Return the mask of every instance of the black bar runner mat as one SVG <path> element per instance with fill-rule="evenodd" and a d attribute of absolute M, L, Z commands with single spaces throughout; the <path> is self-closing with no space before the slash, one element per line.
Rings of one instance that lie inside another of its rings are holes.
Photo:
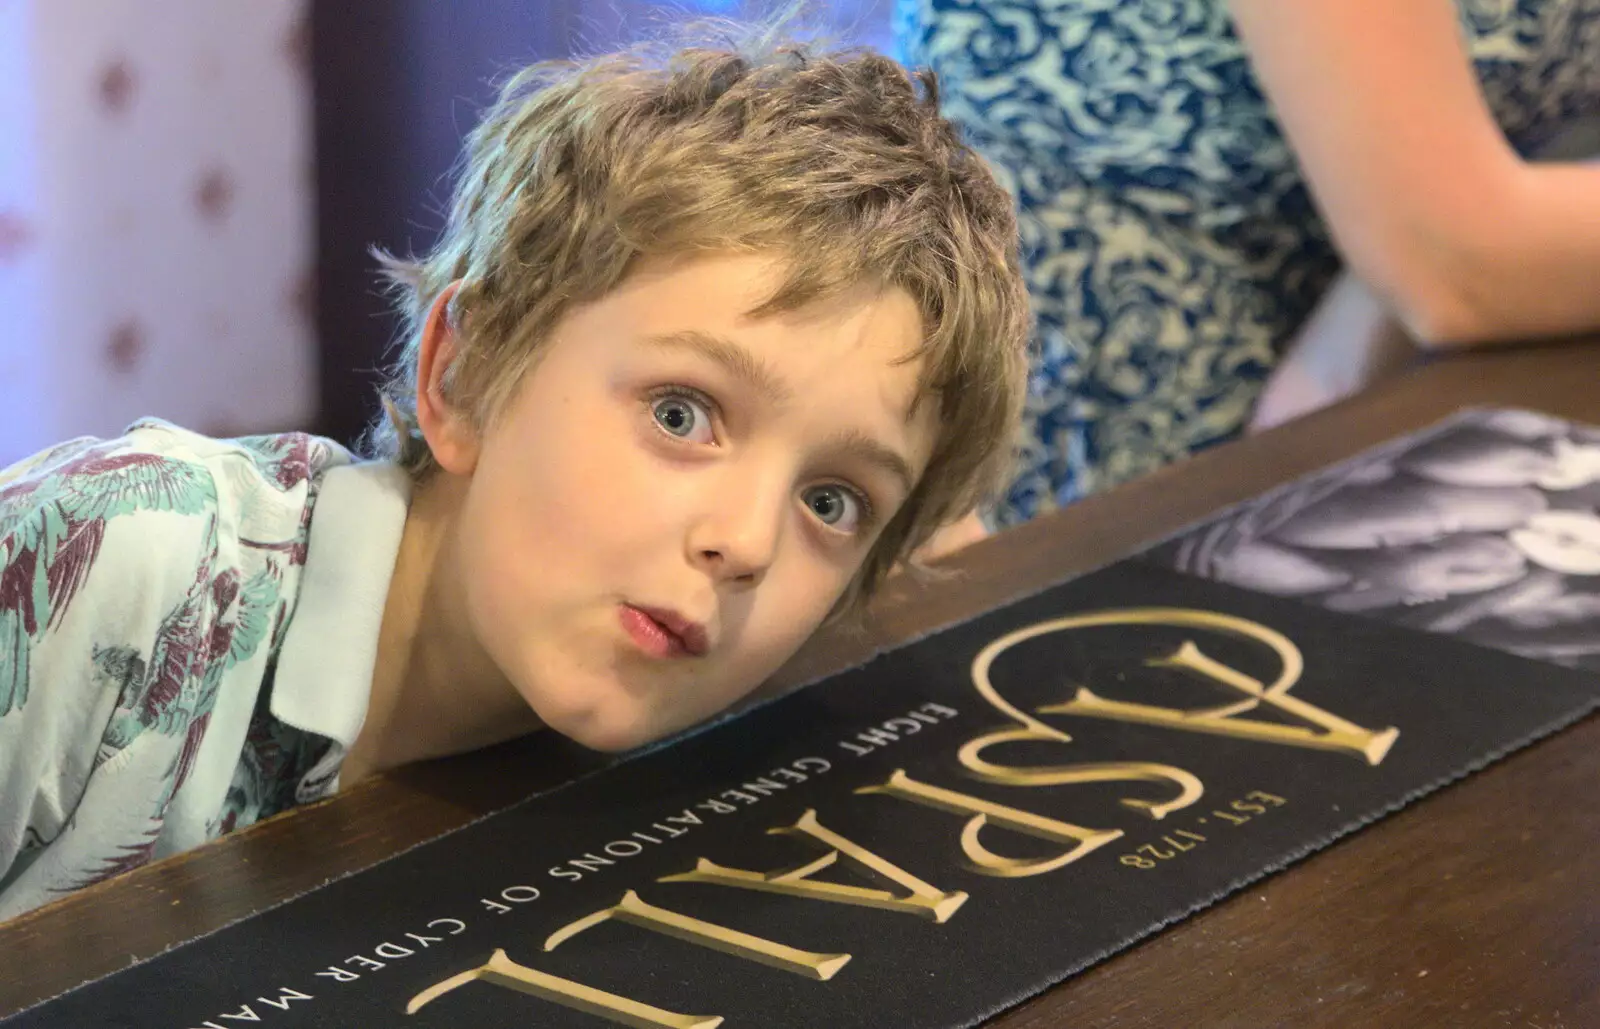
<path fill-rule="evenodd" d="M 928 1028 L 972 1025 L 1595 708 L 1600 691 L 1591 675 L 1436 635 L 1212 582 L 1137 559 L 1119 563 L 874 659 L 866 665 L 540 796 L 374 867 L 13 1017 L 4 1029 L 218 1029 L 248 1025 L 334 1029 L 658 1026 Z"/>

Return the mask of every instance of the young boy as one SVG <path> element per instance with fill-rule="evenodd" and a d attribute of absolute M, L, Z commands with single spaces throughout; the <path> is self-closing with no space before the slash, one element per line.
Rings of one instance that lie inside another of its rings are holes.
<path fill-rule="evenodd" d="M 1010 200 L 937 112 L 934 84 L 876 55 L 754 43 L 681 50 L 660 61 L 641 51 L 523 72 L 471 136 L 446 231 L 425 259 L 388 262 L 408 328 L 369 462 L 304 434 L 216 441 L 148 420 L 117 440 L 74 440 L 0 475 L 0 919 L 408 761 L 469 750 L 544 726 L 599 750 L 627 749 L 692 725 L 750 693 L 828 617 L 853 612 L 892 567 L 972 508 L 997 477 L 1024 394 L 1026 317 Z"/>

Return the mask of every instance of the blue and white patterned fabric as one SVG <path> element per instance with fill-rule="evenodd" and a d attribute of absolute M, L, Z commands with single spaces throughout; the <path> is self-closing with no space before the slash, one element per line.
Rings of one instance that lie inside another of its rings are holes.
<path fill-rule="evenodd" d="M 902 59 L 940 74 L 946 111 L 996 168 L 1019 203 L 1026 271 L 1037 318 L 1037 343 L 1020 466 L 995 520 L 1005 525 L 1142 474 L 1240 433 L 1279 354 L 1335 276 L 1340 264 L 1293 155 L 1249 65 L 1223 0 L 896 0 L 895 33 Z M 1528 150 L 1575 116 L 1600 112 L 1600 0 L 1460 0 L 1461 20 L 1491 107 L 1512 142 Z"/>

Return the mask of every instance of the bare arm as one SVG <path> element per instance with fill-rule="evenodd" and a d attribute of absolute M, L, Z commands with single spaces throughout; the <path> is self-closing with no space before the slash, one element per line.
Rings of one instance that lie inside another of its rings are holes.
<path fill-rule="evenodd" d="M 1345 258 L 1424 345 L 1468 344 L 1570 333 L 1600 325 L 1600 167 L 1586 164 L 1535 164 L 1523 161 L 1505 140 L 1483 98 L 1461 37 L 1452 0 L 1230 0 L 1236 25 Z"/>
<path fill-rule="evenodd" d="M 1285 351 L 1256 404 L 1249 431 L 1263 431 L 1341 400 L 1406 369 L 1417 357 L 1417 347 L 1391 313 L 1361 281 L 1346 271 L 1333 283 Z"/>
<path fill-rule="evenodd" d="M 937 561 L 988 536 L 988 530 L 977 513 L 970 513 L 958 521 L 949 524 L 938 530 L 918 552 L 917 557 L 924 562 Z"/>

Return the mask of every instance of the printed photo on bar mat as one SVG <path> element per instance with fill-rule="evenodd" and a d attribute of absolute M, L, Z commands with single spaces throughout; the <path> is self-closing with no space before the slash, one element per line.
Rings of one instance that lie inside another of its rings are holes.
<path fill-rule="evenodd" d="M 1151 550 L 1148 557 L 1182 572 L 1432 632 L 1445 633 L 1542 661 L 1600 671 L 1600 430 L 1518 410 L 1471 410 L 1425 431 L 1239 505 Z"/>
<path fill-rule="evenodd" d="M 1600 676 L 1173 572 L 1139 559 L 1124 561 L 882 655 L 867 664 L 613 766 L 0 1023 L 6 1029 L 478 1029 L 668 1027 L 679 1029 L 952 1029 L 976 1024 L 1595 709 Z"/>

